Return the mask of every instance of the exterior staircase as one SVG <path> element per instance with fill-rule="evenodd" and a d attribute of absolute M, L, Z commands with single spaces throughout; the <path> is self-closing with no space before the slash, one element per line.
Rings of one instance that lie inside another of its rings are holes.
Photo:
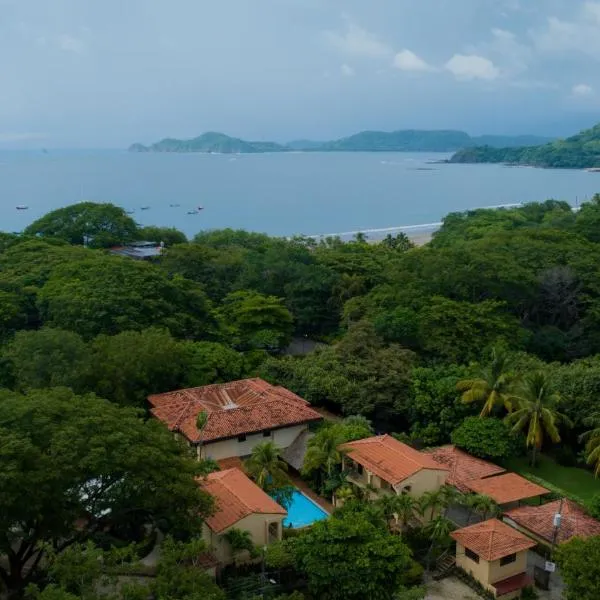
<path fill-rule="evenodd" d="M 442 579 L 451 575 L 455 568 L 455 556 L 447 552 L 441 555 L 436 564 L 435 569 L 433 573 L 433 579 L 437 581 Z"/>

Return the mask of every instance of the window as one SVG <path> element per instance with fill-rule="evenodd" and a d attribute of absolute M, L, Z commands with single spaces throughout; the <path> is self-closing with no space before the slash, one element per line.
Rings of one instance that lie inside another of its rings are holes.
<path fill-rule="evenodd" d="M 265 430 L 267 431 L 263 431 L 263 437 L 267 438 L 271 436 L 271 431 L 269 430 Z"/>
<path fill-rule="evenodd" d="M 402 494 L 406 495 L 407 494 L 411 492 L 412 488 L 413 487 L 409 485 L 402 488 Z"/>
<path fill-rule="evenodd" d="M 500 559 L 500 566 L 503 566 L 516 562 L 516 554 L 511 554 Z"/>
<path fill-rule="evenodd" d="M 478 555 L 467 548 L 465 548 L 465 555 L 474 562 L 477 563 L 479 563 L 479 557 Z"/>
<path fill-rule="evenodd" d="M 356 468 L 359 475 L 362 475 L 364 471 L 363 466 L 357 463 Z"/>
<path fill-rule="evenodd" d="M 238 439 L 238 442 L 242 442 L 246 441 L 246 435 L 244 434 L 240 435 L 239 435 L 237 439 Z"/>

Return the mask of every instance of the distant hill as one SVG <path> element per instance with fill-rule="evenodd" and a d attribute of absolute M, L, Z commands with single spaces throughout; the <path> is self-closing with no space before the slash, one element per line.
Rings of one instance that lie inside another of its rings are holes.
<path fill-rule="evenodd" d="M 149 146 L 145 146 L 141 144 L 137 143 L 130 146 L 129 150 L 135 152 L 189 152 L 222 153 L 226 154 L 235 153 L 246 153 L 279 152 L 288 150 L 284 146 L 271 142 L 250 142 L 228 136 L 222 133 L 214 132 L 207 132 L 195 138 L 186 140 L 182 140 L 171 138 L 166 138 Z"/>
<path fill-rule="evenodd" d="M 481 145 L 500 147 L 509 145 L 516 146 L 534 145 L 549 141 L 549 138 L 542 138 L 534 136 L 488 136 L 472 137 L 463 131 L 443 130 L 401 130 L 392 132 L 372 131 L 364 131 L 351 136 L 332 141 L 320 142 L 308 140 L 297 140 L 284 145 L 273 142 L 254 142 L 228 136 L 222 133 L 208 132 L 194 138 L 186 140 L 166 138 L 149 146 L 135 143 L 128 149 L 133 152 L 182 152 L 247 153 L 301 151 L 338 152 L 394 152 L 407 151 L 450 152 L 465 148 L 470 148 Z"/>
<path fill-rule="evenodd" d="M 509 147 L 495 148 L 490 145 L 461 149 L 449 161 L 453 163 L 504 163 L 516 165 L 525 165 L 550 168 L 600 168 L 600 123 L 567 139 L 561 139 L 545 144 L 528 147 Z"/>

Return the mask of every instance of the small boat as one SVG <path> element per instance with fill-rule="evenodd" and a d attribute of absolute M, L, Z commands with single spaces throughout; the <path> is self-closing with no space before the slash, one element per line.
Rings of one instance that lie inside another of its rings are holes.
<path fill-rule="evenodd" d="M 188 213 L 186 214 L 191 215 L 198 214 L 198 211 L 196 210 L 191 210 L 186 212 Z"/>
<path fill-rule="evenodd" d="M 150 206 L 144 206 L 139 209 L 143 210 L 149 210 L 150 208 Z"/>
<path fill-rule="evenodd" d="M 170 207 L 180 207 L 180 204 L 170 204 Z"/>
<path fill-rule="evenodd" d="M 130 215 L 134 214 L 135 211 L 133 210 L 129 210 L 125 212 L 127 213 L 126 214 Z"/>
<path fill-rule="evenodd" d="M 197 209 L 199 211 L 203 210 L 205 208 L 202 206 L 198 206 Z"/>
<path fill-rule="evenodd" d="M 29 207 L 26 205 L 17 205 L 16 208 L 16 210 L 27 210 Z"/>

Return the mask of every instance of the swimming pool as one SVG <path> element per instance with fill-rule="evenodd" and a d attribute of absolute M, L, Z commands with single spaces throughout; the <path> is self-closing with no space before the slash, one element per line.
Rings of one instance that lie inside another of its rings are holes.
<path fill-rule="evenodd" d="M 292 497 L 292 501 L 288 508 L 288 514 L 283 523 L 283 527 L 300 528 L 308 526 L 315 522 L 327 518 L 328 514 L 313 501 L 298 490 L 295 490 Z"/>

